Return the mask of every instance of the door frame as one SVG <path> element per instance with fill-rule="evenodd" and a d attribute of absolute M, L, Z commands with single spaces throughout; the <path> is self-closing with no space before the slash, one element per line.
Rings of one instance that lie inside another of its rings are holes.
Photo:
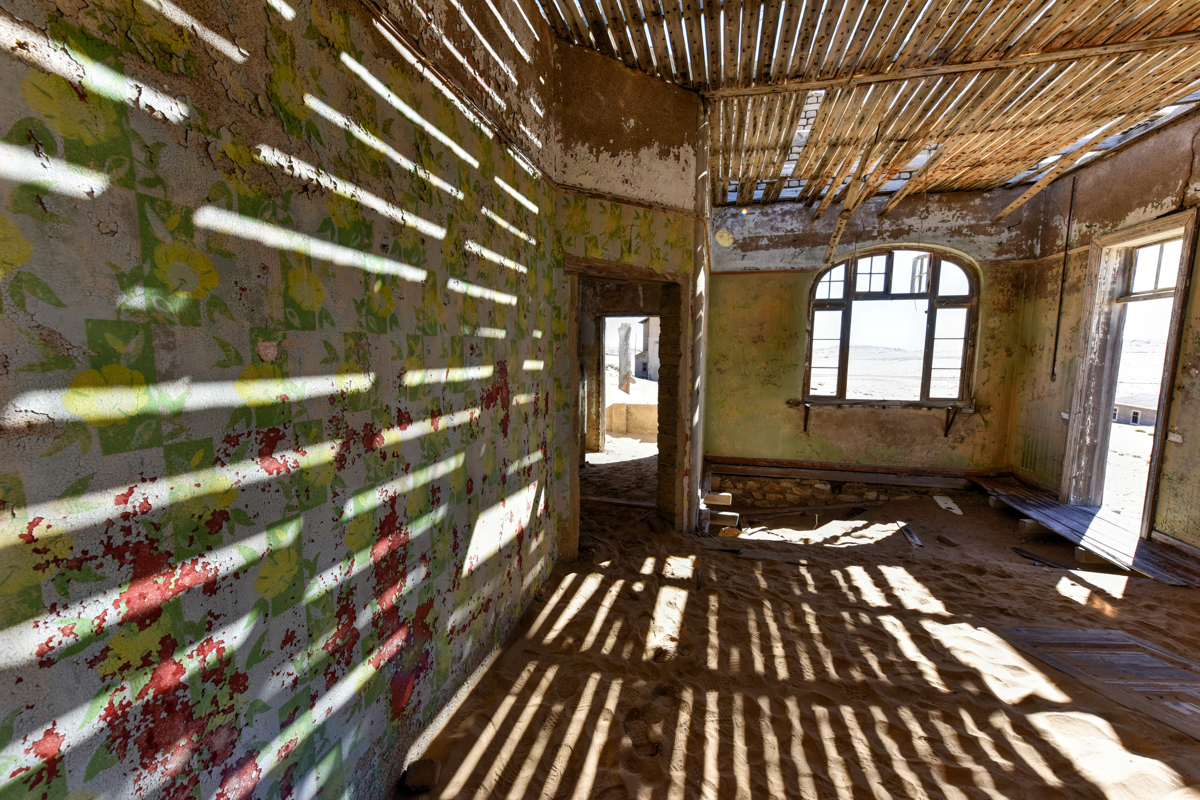
<path fill-rule="evenodd" d="M 1081 321 L 1076 374 L 1060 490 L 1060 501 L 1070 505 L 1098 507 L 1102 502 L 1126 304 L 1116 302 L 1123 294 L 1132 269 L 1132 253 L 1137 247 L 1178 236 L 1182 238 L 1180 273 L 1172 298 L 1172 309 L 1140 534 L 1141 538 L 1148 538 L 1153 527 L 1172 392 L 1196 249 L 1197 209 L 1193 208 L 1098 237 L 1091 242 Z"/>

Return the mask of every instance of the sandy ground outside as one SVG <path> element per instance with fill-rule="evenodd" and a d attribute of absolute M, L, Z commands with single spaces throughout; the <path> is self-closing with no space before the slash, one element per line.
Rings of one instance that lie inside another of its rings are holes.
<path fill-rule="evenodd" d="M 1143 510 L 1153 440 L 1154 428 L 1113 423 L 1110 438 L 1110 445 L 1105 476 L 1103 505 L 1106 509 L 1120 514 L 1122 521 L 1126 521 L 1135 527 L 1139 524 Z"/>
<path fill-rule="evenodd" d="M 866 798 L 1145 798 L 1149 800 L 1200 798 L 1200 743 L 1107 698 L 1089 686 L 1021 654 L 1003 639 L 1008 626 L 1118 628 L 1184 655 L 1200 648 L 1200 595 L 1111 571 L 1063 571 L 1035 566 L 1011 552 L 1014 545 L 1072 564 L 1073 546 L 1052 534 L 1019 535 L 1016 515 L 989 507 L 983 494 L 952 493 L 964 516 L 941 510 L 928 496 L 890 501 L 851 521 L 831 523 L 813 531 L 799 519 L 794 533 L 766 534 L 749 541 L 651 533 L 638 509 L 584 502 L 581 512 L 581 560 L 559 565 L 526 614 L 514 638 L 425 753 L 442 761 L 442 784 L 431 798 L 645 799 L 794 797 L 812 800 Z M 791 565 L 759 555 L 748 559 L 707 548 L 734 543 L 804 561 Z M 914 528 L 925 545 L 916 549 L 897 530 L 901 520 Z M 953 538 L 959 548 L 938 543 L 938 534 Z"/>
<path fill-rule="evenodd" d="M 653 501 L 655 493 L 657 477 L 657 442 L 655 436 L 634 434 L 614 435 L 605 436 L 606 450 L 601 453 L 590 453 L 586 455 L 586 465 L 580 472 L 581 495 L 587 497 L 614 497 L 628 500 Z"/>
<path fill-rule="evenodd" d="M 628 393 L 621 391 L 619 387 L 619 370 L 618 355 L 606 355 L 605 386 L 605 407 L 618 403 L 646 404 L 657 405 L 658 401 L 658 382 L 640 378 L 634 378 L 632 382 Z"/>

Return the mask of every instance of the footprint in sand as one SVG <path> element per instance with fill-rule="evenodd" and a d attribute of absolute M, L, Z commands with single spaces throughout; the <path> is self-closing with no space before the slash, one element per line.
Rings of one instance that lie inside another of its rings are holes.
<path fill-rule="evenodd" d="M 635 752 L 642 756 L 648 757 L 658 755 L 661 749 L 659 743 L 651 740 L 650 733 L 650 724 L 644 717 L 644 711 L 641 707 L 631 709 L 625 716 L 623 720 L 623 727 L 633 746 Z"/>

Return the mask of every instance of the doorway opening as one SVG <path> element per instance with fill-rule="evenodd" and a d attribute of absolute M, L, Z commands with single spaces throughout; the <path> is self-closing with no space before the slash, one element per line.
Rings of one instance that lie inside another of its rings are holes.
<path fill-rule="evenodd" d="M 1102 507 L 1120 515 L 1123 521 L 1140 530 L 1145 504 L 1160 396 L 1164 381 L 1164 370 L 1182 242 L 1177 238 L 1138 247 L 1132 252 L 1127 292 L 1116 301 L 1124 307 L 1121 329 L 1120 353 L 1105 475 Z"/>
<path fill-rule="evenodd" d="M 1092 509 L 1111 523 L 1110 530 L 1135 541 L 1148 538 L 1154 526 L 1154 514 L 1169 412 L 1171 382 L 1175 371 L 1195 235 L 1195 211 L 1187 211 L 1096 239 L 1091 245 L 1078 368 L 1071 413 L 1061 495 L 1062 502 Z"/>
<path fill-rule="evenodd" d="M 585 456 L 586 467 L 581 473 L 581 493 L 585 496 L 609 497 L 648 503 L 654 502 L 658 461 L 658 412 L 660 365 L 659 349 L 661 334 L 660 318 L 656 315 L 608 315 L 600 317 L 604 367 L 599 404 L 604 410 L 603 423 Z"/>

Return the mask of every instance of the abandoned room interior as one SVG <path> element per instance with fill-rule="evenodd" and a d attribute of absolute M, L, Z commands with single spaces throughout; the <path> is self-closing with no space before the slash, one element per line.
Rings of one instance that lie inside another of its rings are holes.
<path fill-rule="evenodd" d="M 1200 192 L 1200 4 L 1169 0 L 0 0 L 0 799 L 413 797 L 509 799 L 1200 798 L 1200 281 L 1194 279 Z"/>

